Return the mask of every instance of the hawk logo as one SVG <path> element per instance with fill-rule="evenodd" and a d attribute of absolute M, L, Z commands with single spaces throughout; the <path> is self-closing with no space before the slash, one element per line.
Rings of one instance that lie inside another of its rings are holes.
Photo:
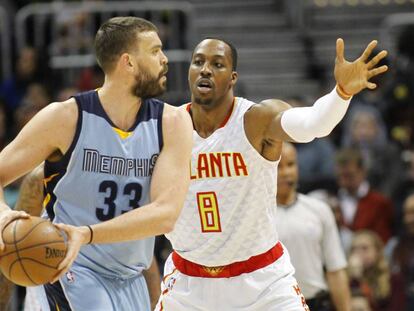
<path fill-rule="evenodd" d="M 223 266 L 211 267 L 204 266 L 203 269 L 203 270 L 209 274 L 214 277 L 221 273 L 224 269 L 224 267 Z"/>

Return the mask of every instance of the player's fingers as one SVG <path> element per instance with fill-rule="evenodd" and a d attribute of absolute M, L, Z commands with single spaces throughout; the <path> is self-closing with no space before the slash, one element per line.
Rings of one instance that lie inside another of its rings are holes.
<path fill-rule="evenodd" d="M 369 79 L 375 76 L 385 72 L 388 70 L 388 66 L 384 65 L 383 66 L 373 69 L 368 72 L 368 79 Z"/>
<path fill-rule="evenodd" d="M 367 82 L 366 85 L 368 89 L 374 89 L 378 86 L 376 84 L 371 82 Z"/>
<path fill-rule="evenodd" d="M 336 42 L 336 57 L 338 62 L 344 62 L 344 42 L 342 38 L 338 38 Z"/>
<path fill-rule="evenodd" d="M 6 213 L 2 219 L 0 225 L 0 232 L 2 232 L 5 227 L 14 220 L 16 219 L 23 218 L 28 218 L 31 216 L 30 215 L 23 211 L 11 211 Z M 4 252 L 5 246 L 3 242 L 2 236 L 0 233 L 0 249 L 1 253 L 3 250 Z"/>
<path fill-rule="evenodd" d="M 378 40 L 374 40 L 370 42 L 361 56 L 360 59 L 365 62 L 369 57 L 371 54 L 373 50 L 376 46 L 378 42 L 376 41 Z"/>
<path fill-rule="evenodd" d="M 388 52 L 385 50 L 384 50 L 379 53 L 367 63 L 368 70 L 376 66 L 381 60 L 387 56 Z"/>
<path fill-rule="evenodd" d="M 15 218 L 25 218 L 25 219 L 30 217 L 30 216 L 27 212 L 23 211 L 19 211 L 16 213 L 18 213 Z"/>
<path fill-rule="evenodd" d="M 79 249 L 79 246 L 73 241 L 69 241 L 66 255 L 65 257 L 58 266 L 58 270 L 60 270 L 68 268 L 74 260 L 75 259 Z"/>

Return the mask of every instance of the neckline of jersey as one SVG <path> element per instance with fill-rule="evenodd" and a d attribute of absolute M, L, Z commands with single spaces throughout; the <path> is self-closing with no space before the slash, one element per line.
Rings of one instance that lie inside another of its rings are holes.
<path fill-rule="evenodd" d="M 139 124 L 143 119 L 145 114 L 144 112 L 146 108 L 146 100 L 141 100 L 141 105 L 137 113 L 136 118 L 136 119 L 133 124 L 129 129 L 125 131 L 114 124 L 112 120 L 111 120 L 103 107 L 102 103 L 99 97 L 98 90 L 95 90 L 94 94 L 97 100 L 98 105 L 98 109 L 99 109 L 101 114 L 108 123 L 113 127 L 124 132 L 133 132 Z"/>
<path fill-rule="evenodd" d="M 210 135 L 208 137 L 204 138 L 199 135 L 198 136 L 203 139 L 207 139 L 216 133 L 216 131 L 220 129 L 225 127 L 233 114 L 236 104 L 236 97 L 234 97 L 232 103 L 232 107 L 229 113 L 228 114 L 217 129 Z M 187 104 L 186 109 L 187 111 L 190 115 L 192 119 L 192 117 L 191 108 L 192 104 L 191 102 Z M 195 128 L 193 122 L 193 127 L 194 131 L 198 134 L 198 133 Z"/>

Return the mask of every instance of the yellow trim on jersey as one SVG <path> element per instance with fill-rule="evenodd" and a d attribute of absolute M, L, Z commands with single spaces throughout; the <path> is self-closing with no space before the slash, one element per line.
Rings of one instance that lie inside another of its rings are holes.
<path fill-rule="evenodd" d="M 48 193 L 44 199 L 43 202 L 43 208 L 47 208 L 46 207 L 49 202 L 51 198 L 50 194 Z"/>
<path fill-rule="evenodd" d="M 122 130 L 114 127 L 112 127 L 114 131 L 118 134 L 121 139 L 125 139 L 131 136 L 133 132 L 129 132 L 125 131 Z"/>
<path fill-rule="evenodd" d="M 49 182 L 55 177 L 59 175 L 59 173 L 56 173 L 52 175 L 47 178 L 44 178 L 43 181 L 45 187 L 46 187 L 48 182 Z"/>

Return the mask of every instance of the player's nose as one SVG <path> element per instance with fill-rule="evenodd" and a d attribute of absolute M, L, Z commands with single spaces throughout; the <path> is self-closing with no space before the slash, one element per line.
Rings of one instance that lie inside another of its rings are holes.
<path fill-rule="evenodd" d="M 212 72 L 211 73 L 211 69 L 208 63 L 209 62 L 205 62 L 201 69 L 200 74 L 203 76 L 211 76 Z"/>

